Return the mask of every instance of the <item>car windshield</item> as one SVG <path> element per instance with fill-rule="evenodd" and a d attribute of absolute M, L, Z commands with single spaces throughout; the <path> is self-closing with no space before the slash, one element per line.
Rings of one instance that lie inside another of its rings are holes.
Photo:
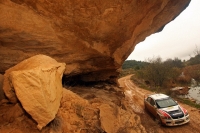
<path fill-rule="evenodd" d="M 168 98 L 156 100 L 156 104 L 158 108 L 164 108 L 177 105 L 177 104 L 174 100 L 169 97 Z"/>

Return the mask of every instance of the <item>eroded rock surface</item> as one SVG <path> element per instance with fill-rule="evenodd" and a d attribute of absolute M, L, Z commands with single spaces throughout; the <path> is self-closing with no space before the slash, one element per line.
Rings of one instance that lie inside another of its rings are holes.
<path fill-rule="evenodd" d="M 6 95 L 10 102 L 15 103 L 19 100 L 23 107 L 32 117 L 38 124 L 38 129 L 40 129 L 48 124 L 52 120 L 54 119 L 60 105 L 60 101 L 62 97 L 62 79 L 63 73 L 65 69 L 65 63 L 59 63 L 55 60 L 47 56 L 43 55 L 37 55 L 25 60 L 13 67 L 7 70 L 4 76 L 4 84 L 3 88 Z"/>
<path fill-rule="evenodd" d="M 67 90 L 68 88 L 63 90 L 63 97 L 61 103 L 61 107 L 59 108 L 58 117 L 62 123 L 61 130 L 64 132 L 84 132 L 91 133 L 89 132 L 95 133 L 99 132 L 114 133 L 120 133 L 124 132 L 131 133 L 144 133 L 146 132 L 144 128 L 141 123 L 139 116 L 127 109 L 122 109 L 122 107 L 117 105 L 114 101 L 118 98 L 122 101 L 124 100 L 124 97 L 118 96 L 115 93 L 117 87 L 114 87 L 112 91 L 110 91 L 104 87 L 101 89 L 85 87 L 75 87 L 70 89 L 73 91 Z"/>
<path fill-rule="evenodd" d="M 3 88 L 3 77 L 4 77 L 1 73 L 0 76 L 0 101 L 5 98 Z"/>
<path fill-rule="evenodd" d="M 120 132 L 133 133 L 137 133 L 141 132 L 145 133 L 145 130 L 141 124 L 140 117 L 135 114 L 122 109 L 116 106 L 114 107 L 112 107 L 108 104 L 103 104 L 99 107 L 100 111 L 100 118 L 101 126 L 104 131 L 108 133 L 116 133 Z"/>
<path fill-rule="evenodd" d="M 45 133 L 92 133 L 106 132 L 109 133 L 147 133 L 141 123 L 139 116 L 135 114 L 128 104 L 124 97 L 120 94 L 122 90 L 117 87 L 108 85 L 101 85 L 101 87 L 71 87 L 63 88 L 63 96 L 60 102 L 60 106 L 57 113 L 55 118 L 45 127 L 40 130 L 37 129 L 37 125 L 33 119 L 26 113 L 19 103 L 14 104 L 0 103 L 0 130 L 2 133 L 13 132 L 26 133 L 24 132 Z"/>
<path fill-rule="evenodd" d="M 189 4 L 190 0 L 154 0 L 150 2 L 143 0 L 60 0 L 0 0 L 0 58 L 1 62 L 0 69 L 2 73 L 9 68 L 17 64 L 23 60 L 38 54 L 44 54 L 54 58 L 55 59 L 60 62 L 64 62 L 67 64 L 65 74 L 69 77 L 80 75 L 76 79 L 84 81 L 115 80 L 118 74 L 117 70 L 119 69 L 124 61 L 134 49 L 135 45 L 151 34 L 161 30 L 163 26 L 175 18 Z"/>

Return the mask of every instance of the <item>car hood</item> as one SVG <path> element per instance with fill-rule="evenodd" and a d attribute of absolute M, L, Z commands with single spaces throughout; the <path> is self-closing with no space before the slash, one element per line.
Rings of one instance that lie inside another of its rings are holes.
<path fill-rule="evenodd" d="M 185 115 L 184 114 L 180 107 L 178 106 L 180 105 L 175 105 L 177 106 L 166 107 L 168 108 L 164 108 L 160 109 L 162 110 L 169 114 L 173 119 L 181 118 Z"/>
<path fill-rule="evenodd" d="M 163 111 L 168 112 L 175 111 L 176 110 L 180 110 L 180 108 L 177 104 L 176 106 L 171 106 L 166 108 L 162 108 Z"/>

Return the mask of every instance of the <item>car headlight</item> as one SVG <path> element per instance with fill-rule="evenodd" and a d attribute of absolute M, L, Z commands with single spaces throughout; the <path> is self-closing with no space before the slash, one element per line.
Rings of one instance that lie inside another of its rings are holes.
<path fill-rule="evenodd" d="M 158 112 L 162 118 L 167 119 L 171 119 L 171 116 L 169 114 L 162 110 L 158 110 Z"/>
<path fill-rule="evenodd" d="M 186 117 L 188 115 L 188 111 L 184 108 L 180 106 L 180 107 Z"/>

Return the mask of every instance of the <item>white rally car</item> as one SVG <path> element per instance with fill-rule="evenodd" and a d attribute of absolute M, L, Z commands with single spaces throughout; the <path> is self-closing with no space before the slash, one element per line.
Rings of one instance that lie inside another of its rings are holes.
<path fill-rule="evenodd" d="M 160 122 L 162 125 L 171 126 L 181 125 L 189 122 L 190 121 L 188 112 L 187 111 L 187 110 L 182 107 L 175 101 L 170 97 L 164 94 L 152 94 L 144 97 L 144 103 L 145 109 L 155 116 Z"/>

